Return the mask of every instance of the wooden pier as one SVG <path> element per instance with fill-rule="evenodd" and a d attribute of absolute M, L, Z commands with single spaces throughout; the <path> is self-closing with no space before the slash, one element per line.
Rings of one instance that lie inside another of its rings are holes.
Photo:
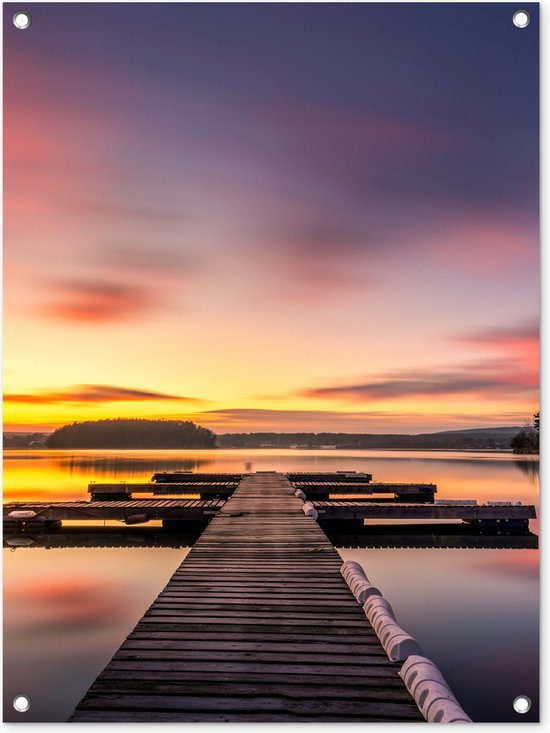
<path fill-rule="evenodd" d="M 320 521 L 340 520 L 378 520 L 382 519 L 407 520 L 433 520 L 454 519 L 466 522 L 500 522 L 505 523 L 520 522 L 526 525 L 528 520 L 536 517 L 535 508 L 529 505 L 511 505 L 505 502 L 501 504 L 494 503 L 481 505 L 473 504 L 464 504 L 459 502 L 441 505 L 413 503 L 370 503 L 354 500 L 332 500 L 328 501 L 312 501 L 313 507 L 317 510 Z"/>
<path fill-rule="evenodd" d="M 287 477 L 273 472 L 245 476 L 228 501 L 222 506 L 176 572 L 76 708 L 70 721 L 192 722 L 325 721 L 343 722 L 420 721 L 424 719 L 398 674 L 402 663 L 391 663 L 373 629 L 340 573 L 342 560 L 315 520 L 304 514 L 303 505 Z"/>
<path fill-rule="evenodd" d="M 81 501 L 67 502 L 23 502 L 4 504 L 3 509 L 3 524 L 43 524 L 67 521 L 100 521 L 115 520 L 130 524 L 143 523 L 154 520 L 169 521 L 207 521 L 221 509 L 225 502 L 220 500 L 165 499 L 145 499 L 141 500 Z"/>
<path fill-rule="evenodd" d="M 322 472 L 290 472 L 285 474 L 289 480 L 294 484 L 300 483 L 307 483 L 328 482 L 332 484 L 337 483 L 357 483 L 362 484 L 372 481 L 372 474 L 362 472 L 350 471 L 337 471 L 332 473 Z"/>
<path fill-rule="evenodd" d="M 388 483 L 370 482 L 366 483 L 338 482 L 323 481 L 325 482 L 294 482 L 295 488 L 302 490 L 308 499 L 322 499 L 337 498 L 342 495 L 364 498 L 369 497 L 369 501 L 400 501 L 434 503 L 437 487 L 432 484 Z M 377 495 L 383 495 L 376 498 L 371 498 Z"/>
<path fill-rule="evenodd" d="M 8 503 L 3 506 L 3 526 L 24 526 L 57 523 L 65 521 L 118 521 L 128 524 L 144 523 L 155 520 L 166 522 L 187 522 L 208 521 L 224 507 L 226 499 L 190 499 L 156 498 L 134 499 L 125 495 L 122 499 L 63 502 L 26 502 Z M 383 502 L 362 500 L 315 500 L 311 502 L 318 513 L 319 522 L 324 526 L 332 523 L 363 524 L 363 520 L 458 520 L 469 523 L 519 525 L 527 526 L 529 520 L 536 517 L 535 507 L 529 505 L 491 504 L 455 503 L 439 504 L 399 501 Z M 269 500 L 264 501 L 264 512 L 269 512 Z M 236 492 L 229 497 L 233 507 Z"/>
<path fill-rule="evenodd" d="M 164 496 L 171 495 L 198 496 L 202 499 L 215 498 L 225 498 L 230 497 L 237 485 L 220 482 L 203 482 L 198 479 L 194 482 L 176 483 L 114 483 L 110 484 L 96 483 L 89 483 L 88 492 L 92 501 L 128 500 L 138 495 Z"/>

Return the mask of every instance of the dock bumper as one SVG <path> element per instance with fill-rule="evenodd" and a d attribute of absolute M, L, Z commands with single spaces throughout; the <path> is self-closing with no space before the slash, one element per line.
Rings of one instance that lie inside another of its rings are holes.
<path fill-rule="evenodd" d="M 473 722 L 462 708 L 436 665 L 428 659 L 419 655 L 411 655 L 403 665 L 399 673 L 410 693 L 413 697 L 425 719 L 431 723 Z"/>

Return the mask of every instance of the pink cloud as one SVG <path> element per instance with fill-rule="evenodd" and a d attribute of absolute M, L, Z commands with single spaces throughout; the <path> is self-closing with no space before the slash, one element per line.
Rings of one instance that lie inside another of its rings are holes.
<path fill-rule="evenodd" d="M 533 369 L 538 368 L 539 356 L 539 327 L 538 322 L 533 321 L 519 326 L 513 326 L 497 327 L 478 330 L 458 335 L 454 338 L 459 342 L 491 351 L 508 355 L 530 365 Z"/>
<path fill-rule="evenodd" d="M 95 324 L 101 324 L 132 319 L 140 315 L 158 303 L 158 297 L 147 288 L 135 284 L 113 283 L 96 281 L 72 280 L 59 282 L 56 287 L 55 301 L 40 307 L 40 314 L 62 321 Z"/>
<path fill-rule="evenodd" d="M 459 274 L 467 274 L 490 281 L 514 274 L 516 277 L 527 268 L 538 267 L 539 245 L 539 235 L 535 220 L 505 210 L 487 210 L 465 209 L 459 217 L 451 212 L 426 227 L 421 224 L 412 237 L 417 253 L 430 257 L 435 262 L 439 262 Z"/>
<path fill-rule="evenodd" d="M 478 348 L 489 353 L 492 357 L 445 367 L 402 370 L 372 376 L 360 381 L 313 387 L 302 390 L 299 394 L 306 397 L 355 402 L 409 398 L 467 397 L 485 399 L 537 400 L 539 383 L 539 344 L 537 323 L 530 322 L 525 324 L 481 329 L 454 336 L 452 340 Z"/>

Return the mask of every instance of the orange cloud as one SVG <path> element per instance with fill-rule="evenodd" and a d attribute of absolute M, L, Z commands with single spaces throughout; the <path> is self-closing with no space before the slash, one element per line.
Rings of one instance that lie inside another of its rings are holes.
<path fill-rule="evenodd" d="M 126 388 L 107 385 L 79 385 L 63 390 L 53 390 L 35 393 L 5 394 L 4 402 L 31 404 L 50 404 L 63 402 L 76 403 L 96 403 L 115 402 L 172 400 L 190 402 L 205 402 L 197 398 L 173 395 L 146 390 Z"/>

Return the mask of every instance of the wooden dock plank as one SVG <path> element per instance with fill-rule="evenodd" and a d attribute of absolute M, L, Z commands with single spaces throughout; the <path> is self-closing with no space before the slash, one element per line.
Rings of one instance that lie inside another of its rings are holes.
<path fill-rule="evenodd" d="M 157 711 L 180 711 L 184 713 L 203 711 L 210 714 L 214 711 L 237 713 L 263 712 L 290 713 L 301 717 L 325 715 L 337 715 L 346 718 L 366 719 L 375 715 L 383 715 L 388 717 L 418 719 L 418 710 L 412 701 L 408 704 L 404 702 L 338 699 L 321 699 L 309 698 L 294 699 L 281 696 L 273 697 L 224 696 L 218 692 L 215 696 L 199 696 L 162 694 L 156 695 L 139 694 L 127 695 L 120 693 L 93 693 L 80 704 L 83 712 L 87 709 L 123 710 L 129 713 L 134 710 Z"/>
<path fill-rule="evenodd" d="M 81 720 L 92 723 L 115 722 L 128 722 L 130 714 L 132 722 L 141 723 L 165 723 L 169 722 L 186 723 L 223 723 L 227 722 L 244 723 L 270 723 L 277 722 L 284 723 L 307 722 L 361 722 L 367 719 L 364 715 L 359 718 L 344 717 L 340 714 L 332 715 L 299 716 L 288 714 L 277 714 L 272 711 L 261 713 L 246 711 L 211 713 L 204 711 L 191 712 L 177 711 L 168 712 L 160 711 L 153 711 L 100 709 L 87 711 L 86 717 L 82 716 Z M 408 716 L 404 712 L 399 716 L 368 716 L 368 722 L 398 722 L 410 720 L 414 722 L 419 722 L 416 716 L 417 708 L 411 709 Z"/>
<path fill-rule="evenodd" d="M 93 686 L 93 693 L 118 691 L 120 693 L 133 694 L 140 692 L 149 693 L 154 692 L 210 696 L 214 693 L 211 681 L 158 681 L 136 677 L 129 677 L 125 679 L 102 678 L 97 679 Z M 405 690 L 383 686 L 379 677 L 373 683 L 355 687 L 337 686 L 318 682 L 313 686 L 306 682 L 309 699 L 327 699 L 334 698 L 376 700 L 381 701 L 388 700 L 410 702 L 410 698 Z M 216 683 L 216 690 L 223 694 L 244 697 L 274 695 L 281 697 L 298 699 L 304 696 L 304 691 L 299 684 L 292 684 L 271 682 L 262 680 L 255 682 L 247 682 L 229 681 Z"/>

